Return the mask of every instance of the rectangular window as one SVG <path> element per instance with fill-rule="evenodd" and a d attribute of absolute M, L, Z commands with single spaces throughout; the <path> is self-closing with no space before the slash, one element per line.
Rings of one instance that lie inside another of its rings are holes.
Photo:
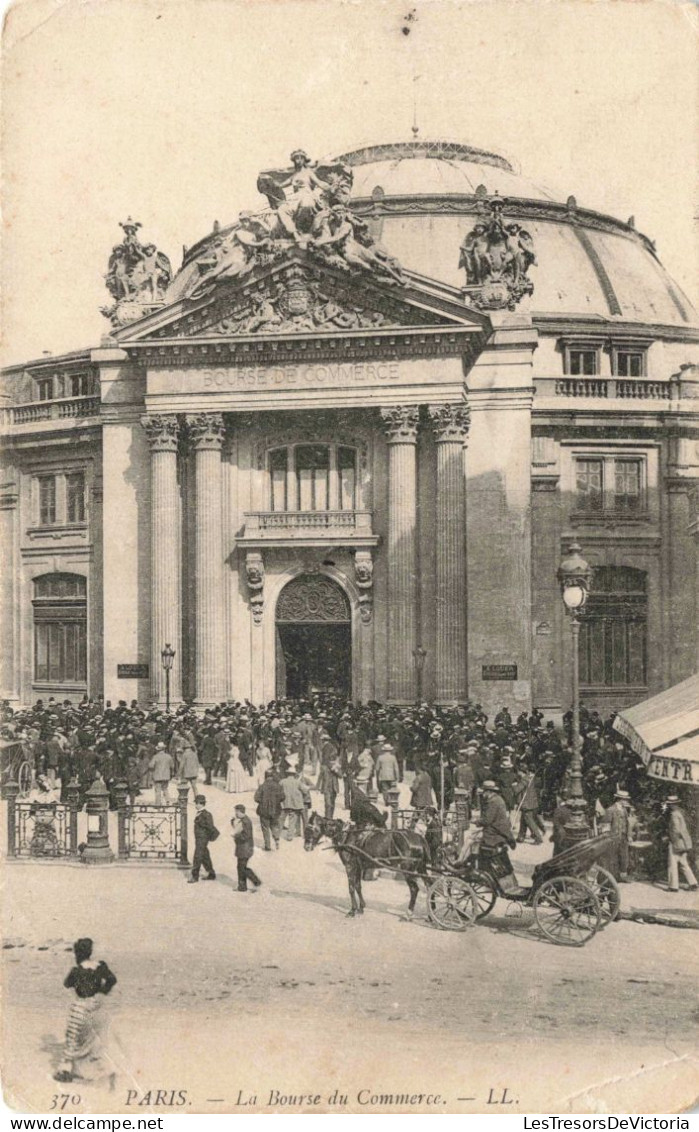
<path fill-rule="evenodd" d="M 54 683 L 84 683 L 86 679 L 86 622 L 76 620 L 38 622 L 35 626 L 35 681 Z"/>
<path fill-rule="evenodd" d="M 66 396 L 75 397 L 87 396 L 90 392 L 90 375 L 87 373 L 69 374 L 66 383 Z"/>
<path fill-rule="evenodd" d="M 36 380 L 37 396 L 37 400 L 42 401 L 48 401 L 53 399 L 54 382 L 52 377 L 45 378 L 40 378 Z"/>
<path fill-rule="evenodd" d="M 614 461 L 614 510 L 628 512 L 636 512 L 641 510 L 642 504 L 642 472 L 641 461 L 637 459 L 624 459 Z"/>
<path fill-rule="evenodd" d="M 575 460 L 576 474 L 576 504 L 577 510 L 587 512 L 594 512 L 602 510 L 603 504 L 603 460 L 594 458 L 583 458 Z"/>
<path fill-rule="evenodd" d="M 344 511 L 354 510 L 356 503 L 356 449 L 348 447 L 340 446 L 338 452 L 339 502 L 340 509 Z"/>
<path fill-rule="evenodd" d="M 85 522 L 86 515 L 85 494 L 85 477 L 84 472 L 76 472 L 66 475 L 66 507 L 68 524 L 80 524 Z"/>
<path fill-rule="evenodd" d="M 39 500 L 39 525 L 43 527 L 56 524 L 56 476 L 38 476 Z"/>
<path fill-rule="evenodd" d="M 288 510 L 287 491 L 287 479 L 288 455 L 286 447 L 272 451 L 269 455 L 269 462 L 271 491 L 270 506 L 272 511 L 284 511 Z"/>
<path fill-rule="evenodd" d="M 615 351 L 614 356 L 614 363 L 615 367 L 614 371 L 616 376 L 631 378 L 639 378 L 643 376 L 644 372 L 644 353 L 641 351 Z"/>
<path fill-rule="evenodd" d="M 593 376 L 597 374 L 598 370 L 598 355 L 596 350 L 584 349 L 569 349 L 568 354 L 568 358 L 569 374 L 577 376 Z"/>
<path fill-rule="evenodd" d="M 296 470 L 300 511 L 324 511 L 328 509 L 329 473 L 329 449 L 323 445 L 305 445 L 295 448 Z"/>

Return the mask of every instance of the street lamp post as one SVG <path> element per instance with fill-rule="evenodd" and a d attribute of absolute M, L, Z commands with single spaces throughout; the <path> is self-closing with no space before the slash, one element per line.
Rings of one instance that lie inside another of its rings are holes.
<path fill-rule="evenodd" d="M 173 665 L 175 654 L 175 650 L 167 642 L 161 653 L 162 665 L 165 673 L 166 693 L 166 711 L 170 713 L 170 675 Z"/>
<path fill-rule="evenodd" d="M 422 676 L 427 653 L 425 649 L 420 646 L 413 650 L 413 655 L 416 667 L 416 690 L 418 703 L 422 700 Z"/>
<path fill-rule="evenodd" d="M 586 806 L 582 784 L 582 747 L 580 730 L 579 675 L 579 641 L 580 619 L 590 588 L 593 570 L 582 556 L 580 546 L 574 542 L 569 547 L 558 569 L 557 575 L 564 603 L 571 620 L 572 652 L 572 750 L 570 765 L 570 788 L 567 802 L 572 817 L 565 827 L 568 838 L 572 843 L 590 836 L 586 818 Z"/>

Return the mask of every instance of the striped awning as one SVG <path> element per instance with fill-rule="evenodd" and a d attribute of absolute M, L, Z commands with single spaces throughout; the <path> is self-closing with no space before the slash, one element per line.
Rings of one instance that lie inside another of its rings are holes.
<path fill-rule="evenodd" d="M 699 673 L 649 699 L 622 711 L 615 718 L 614 727 L 629 743 L 645 764 L 649 775 L 676 785 L 699 785 Z"/>

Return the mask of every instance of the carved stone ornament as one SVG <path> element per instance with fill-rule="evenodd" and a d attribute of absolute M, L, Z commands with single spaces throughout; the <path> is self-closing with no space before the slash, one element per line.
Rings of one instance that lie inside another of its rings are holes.
<path fill-rule="evenodd" d="M 244 277 L 257 266 L 264 266 L 283 258 L 290 248 L 298 247 L 307 252 L 312 259 L 329 264 L 350 275 L 369 273 L 385 282 L 402 285 L 404 280 L 400 263 L 371 236 L 367 222 L 352 212 L 349 207 L 353 178 L 352 168 L 340 162 L 321 165 L 313 162 L 303 150 L 296 150 L 291 155 L 291 167 L 261 172 L 257 182 L 258 190 L 267 197 L 268 207 L 256 213 L 243 211 L 231 231 L 217 234 L 196 262 L 201 277 L 191 294 L 195 297 L 208 291 L 214 282 Z"/>
<path fill-rule="evenodd" d="M 277 602 L 276 615 L 276 622 L 349 622 L 351 618 L 349 602 L 342 588 L 331 579 L 319 573 L 301 575 L 289 582 L 282 591 Z"/>
<path fill-rule="evenodd" d="M 264 589 L 265 571 L 262 553 L 250 551 L 246 555 L 245 566 L 246 578 L 253 621 L 256 625 L 262 622 L 264 607 Z"/>
<path fill-rule="evenodd" d="M 101 312 L 118 328 L 142 317 L 163 304 L 165 293 L 172 279 L 172 269 L 168 257 L 157 249 L 153 243 L 141 244 L 137 234 L 140 224 L 129 218 L 121 224 L 124 234 L 123 242 L 113 247 L 109 260 L 105 283 L 114 300 L 113 306 L 101 308 Z"/>
<path fill-rule="evenodd" d="M 456 442 L 465 443 L 470 429 L 470 407 L 464 402 L 458 402 L 428 406 L 428 413 L 437 443 Z"/>
<path fill-rule="evenodd" d="M 534 288 L 533 283 L 527 276 L 528 268 L 537 263 L 531 235 L 516 222 L 506 223 L 502 215 L 507 202 L 496 195 L 485 203 L 490 212 L 490 218 L 475 225 L 466 236 L 461 246 L 459 264 L 466 272 L 467 293 L 473 305 L 482 309 L 515 309 L 516 304 L 526 295 L 532 295 Z"/>
<path fill-rule="evenodd" d="M 152 451 L 157 452 L 177 452 L 179 429 L 179 420 L 173 413 L 168 415 L 157 415 L 145 416 L 140 420 L 145 431 Z"/>
<path fill-rule="evenodd" d="M 359 608 L 361 620 L 365 623 L 371 622 L 373 607 L 373 562 L 371 552 L 357 550 L 354 557 L 355 583 L 359 592 Z"/>
<path fill-rule="evenodd" d="M 407 406 L 394 406 L 380 410 L 384 428 L 389 444 L 407 443 L 416 444 L 419 421 L 419 409 L 417 405 Z"/>
<path fill-rule="evenodd" d="M 189 439 L 195 450 L 213 449 L 221 450 L 225 436 L 225 427 L 223 414 L 214 412 L 195 414 L 187 417 L 187 426 Z"/>

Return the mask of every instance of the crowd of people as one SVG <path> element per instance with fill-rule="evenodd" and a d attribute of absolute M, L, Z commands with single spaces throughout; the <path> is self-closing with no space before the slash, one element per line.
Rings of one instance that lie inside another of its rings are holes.
<path fill-rule="evenodd" d="M 79 783 L 81 804 L 96 775 L 101 776 L 116 807 L 115 786 L 125 782 L 131 802 L 153 787 L 156 805 L 172 799 L 172 780 L 188 781 L 194 798 L 215 780 L 235 794 L 251 792 L 267 851 L 304 831 L 313 788 L 322 795 L 325 818 L 377 794 L 388 806 L 392 791 L 406 780 L 415 812 L 427 816 L 448 812 L 458 793 L 466 812 L 479 805 L 485 782 L 494 785 L 510 815 L 518 814 L 517 839 L 540 842 L 546 835 L 543 817 L 553 819 L 553 851 L 559 850 L 567 817 L 566 798 L 570 790 L 571 716 L 564 716 L 561 728 L 546 720 L 538 709 L 514 717 L 505 707 L 490 719 L 479 703 L 448 707 L 424 703 L 401 706 L 371 702 L 361 705 L 326 696 L 304 701 L 278 700 L 261 707 L 248 703 L 226 703 L 199 713 L 185 705 L 168 712 L 158 706 L 84 698 L 81 702 L 40 700 L 29 710 L 15 711 L 3 706 L 1 738 L 19 745 L 32 766 L 39 789 L 57 790 L 64 801 L 69 782 Z M 613 717 L 581 709 L 583 784 L 589 824 L 595 828 L 611 827 L 622 845 L 613 870 L 621 880 L 629 873 L 628 846 L 638 836 L 646 837 L 651 851 L 645 855 L 652 871 L 663 869 L 670 824 L 666 803 L 667 789 L 648 777 L 640 759 L 613 727 Z"/>

